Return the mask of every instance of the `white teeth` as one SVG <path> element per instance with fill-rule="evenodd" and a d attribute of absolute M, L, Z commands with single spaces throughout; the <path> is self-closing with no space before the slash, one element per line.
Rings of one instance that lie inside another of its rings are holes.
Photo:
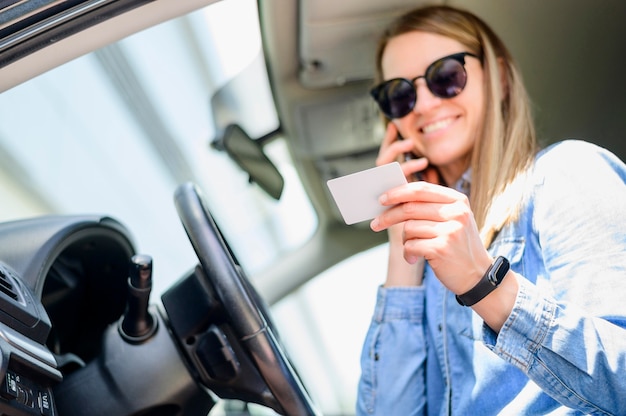
<path fill-rule="evenodd" d="M 422 128 L 423 133 L 427 134 L 446 127 L 452 123 L 453 119 L 454 118 L 448 118 L 446 119 L 440 120 L 431 124 L 427 125 Z"/>

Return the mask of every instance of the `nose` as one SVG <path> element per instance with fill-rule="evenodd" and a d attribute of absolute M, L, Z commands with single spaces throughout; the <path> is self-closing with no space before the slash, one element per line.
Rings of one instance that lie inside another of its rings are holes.
<path fill-rule="evenodd" d="M 424 79 L 421 77 L 416 79 L 414 83 L 415 89 L 416 87 L 417 99 L 413 111 L 416 113 L 424 113 L 437 106 L 441 103 L 441 99 L 433 94 L 428 87 Z"/>

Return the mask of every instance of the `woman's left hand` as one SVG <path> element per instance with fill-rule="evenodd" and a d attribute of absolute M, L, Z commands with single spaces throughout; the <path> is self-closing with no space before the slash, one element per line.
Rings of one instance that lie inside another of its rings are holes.
<path fill-rule="evenodd" d="M 493 260 L 482 244 L 476 223 L 467 198 L 464 194 L 447 187 L 421 181 L 410 183 L 390 190 L 381 195 L 380 202 L 390 208 L 373 220 L 370 225 L 373 231 L 381 231 L 404 221 L 403 234 L 404 258 L 411 263 L 415 262 L 419 257 L 423 257 L 428 261 L 436 276 L 448 289 L 457 294 L 465 293 L 477 283 L 491 264 Z"/>

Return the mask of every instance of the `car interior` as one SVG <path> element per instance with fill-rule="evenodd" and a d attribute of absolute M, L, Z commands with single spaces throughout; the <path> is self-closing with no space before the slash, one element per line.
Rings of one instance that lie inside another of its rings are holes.
<path fill-rule="evenodd" d="M 386 233 L 374 233 L 366 221 L 347 225 L 328 187 L 327 181 L 373 167 L 384 132 L 380 112 L 371 98 L 377 37 L 394 17 L 421 4 L 447 4 L 472 10 L 490 24 L 506 43 L 520 68 L 531 99 L 541 144 L 577 137 L 605 147 L 625 160 L 626 83 L 622 83 L 625 1 L 568 0 L 503 2 L 496 0 L 345 0 L 0 0 L 0 373 L 0 416 L 142 415 L 354 415 L 361 347 L 386 269 Z"/>

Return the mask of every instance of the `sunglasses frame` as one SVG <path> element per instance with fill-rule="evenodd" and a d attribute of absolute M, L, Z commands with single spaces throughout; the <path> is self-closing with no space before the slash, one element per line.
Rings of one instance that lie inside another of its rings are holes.
<path fill-rule="evenodd" d="M 469 52 L 461 52 L 442 57 L 436 60 L 429 65 L 423 75 L 420 75 L 410 79 L 400 77 L 387 80 L 370 89 L 370 94 L 377 103 L 381 111 L 387 117 L 391 119 L 404 117 L 412 111 L 417 102 L 417 94 L 415 91 L 415 98 L 407 112 L 401 115 L 394 117 L 383 110 L 381 104 L 378 99 L 379 92 L 389 84 L 398 81 L 407 82 L 415 88 L 415 83 L 419 78 L 424 78 L 427 87 L 432 94 L 439 98 L 448 99 L 455 97 L 465 88 L 465 83 L 460 92 L 452 96 L 446 96 L 438 94 L 431 86 L 428 76 L 434 70 L 435 66 L 443 61 L 450 60 L 454 60 L 461 64 L 461 65 L 467 77 L 467 72 L 465 68 L 465 57 L 469 56 L 480 59 L 477 55 Z"/>

